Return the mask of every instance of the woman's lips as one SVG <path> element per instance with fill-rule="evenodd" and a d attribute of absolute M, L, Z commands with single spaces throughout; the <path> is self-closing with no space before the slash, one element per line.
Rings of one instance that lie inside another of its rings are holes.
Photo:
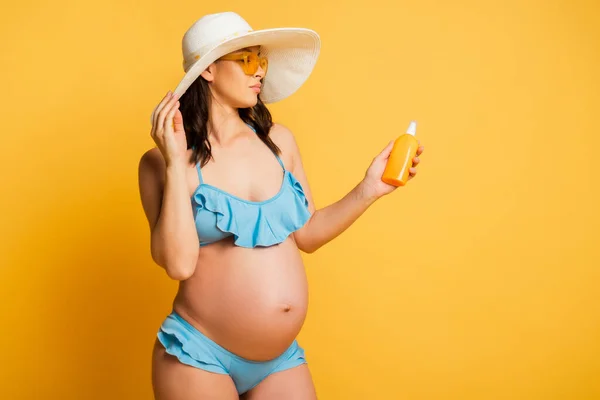
<path fill-rule="evenodd" d="M 260 93 L 261 89 L 261 85 L 262 86 L 259 82 L 259 84 L 254 85 L 250 87 L 255 93 Z"/>

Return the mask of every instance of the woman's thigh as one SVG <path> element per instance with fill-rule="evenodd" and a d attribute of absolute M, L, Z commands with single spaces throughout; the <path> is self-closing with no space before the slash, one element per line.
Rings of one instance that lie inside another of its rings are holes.
<path fill-rule="evenodd" d="M 311 375 L 307 364 L 302 364 L 293 368 L 271 374 L 254 388 L 244 394 L 240 399 L 245 400 L 313 400 L 317 399 L 315 390 Z"/>
<path fill-rule="evenodd" d="M 152 361 L 152 383 L 155 400 L 231 400 L 240 400 L 236 389 L 232 380 L 229 375 L 214 373 L 206 371 L 180 363 L 177 358 L 166 353 L 163 346 L 157 340 L 154 345 Z"/>

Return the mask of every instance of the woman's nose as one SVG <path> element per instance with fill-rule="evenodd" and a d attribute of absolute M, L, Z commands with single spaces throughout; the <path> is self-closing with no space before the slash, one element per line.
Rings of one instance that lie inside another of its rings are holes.
<path fill-rule="evenodd" d="M 259 66 L 255 74 L 255 77 L 262 79 L 264 78 L 265 74 L 265 73 L 264 69 L 260 66 Z"/>

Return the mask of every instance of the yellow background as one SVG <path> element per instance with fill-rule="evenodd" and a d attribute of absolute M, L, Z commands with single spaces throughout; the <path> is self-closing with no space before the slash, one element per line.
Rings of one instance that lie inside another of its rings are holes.
<path fill-rule="evenodd" d="M 0 399 L 150 399 L 150 352 L 155 332 L 170 307 L 177 286 L 150 260 L 148 231 L 138 196 L 137 163 L 142 153 L 151 146 L 149 116 L 154 106 L 182 78 L 180 37 L 196 19 L 207 13 L 234 9 L 256 27 L 307 26 L 320 32 L 323 43 L 321 57 L 311 78 L 296 95 L 271 107 L 275 119 L 295 131 L 318 208 L 338 200 L 360 181 L 372 158 L 413 119 L 419 120 L 418 137 L 426 147 L 417 179 L 378 202 L 344 234 L 314 254 L 304 256 L 311 289 L 309 315 L 299 338 L 306 351 L 320 399 L 600 399 L 600 201 L 598 152 L 600 148 L 600 7 L 598 1 L 307 1 L 296 3 L 281 0 L 210 2 L 185 1 L 25 1 L 3 6 L 0 27 L 2 143 L 0 147 L 1 195 L 0 276 Z"/>

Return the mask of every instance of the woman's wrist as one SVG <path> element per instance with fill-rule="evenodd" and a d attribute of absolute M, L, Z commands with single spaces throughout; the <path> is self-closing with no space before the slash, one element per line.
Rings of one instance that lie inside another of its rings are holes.
<path fill-rule="evenodd" d="M 379 197 L 376 190 L 369 183 L 363 179 L 355 188 L 358 199 L 362 202 L 369 206 L 375 202 Z"/>

